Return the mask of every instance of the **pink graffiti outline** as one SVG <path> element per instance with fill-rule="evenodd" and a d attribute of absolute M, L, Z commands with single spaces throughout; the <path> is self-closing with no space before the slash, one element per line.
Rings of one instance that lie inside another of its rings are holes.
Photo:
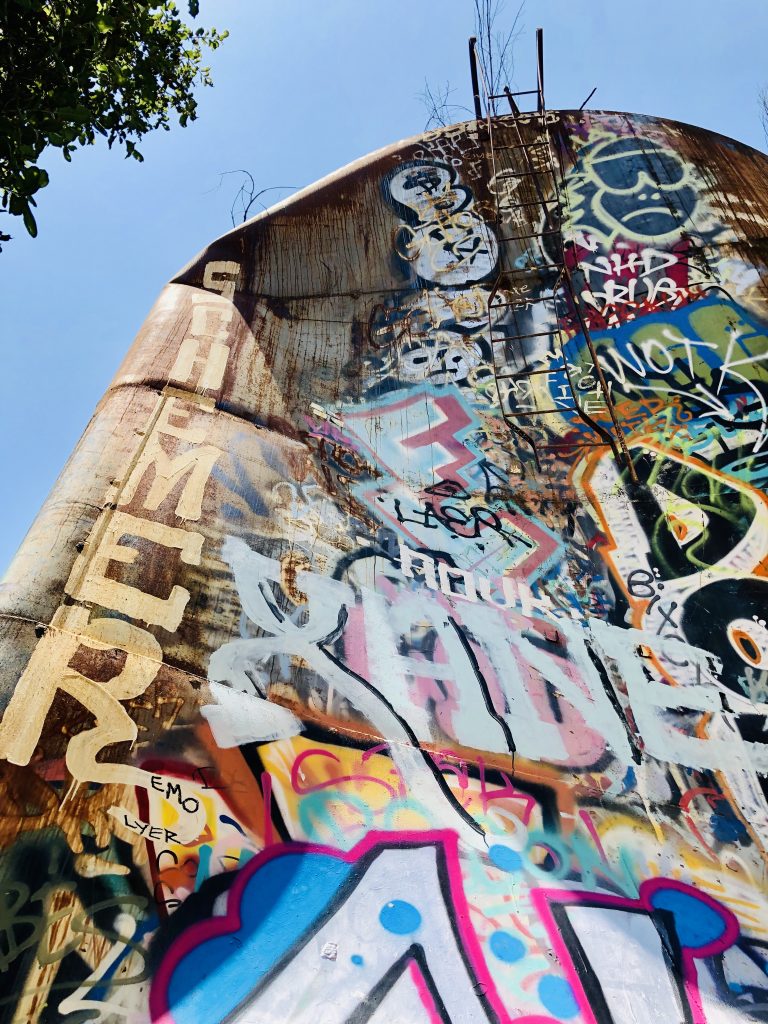
<path fill-rule="evenodd" d="M 295 793 L 302 795 L 314 792 L 347 782 L 374 783 L 384 787 L 393 799 L 397 799 L 399 795 L 395 788 L 382 779 L 374 776 L 361 775 L 344 775 L 327 779 L 310 786 L 303 786 L 297 777 L 301 766 L 308 757 L 318 755 L 328 758 L 339 764 L 341 759 L 333 753 L 322 748 L 310 748 L 298 754 L 291 769 L 291 785 Z"/>
<path fill-rule="evenodd" d="M 652 897 L 658 889 L 672 889 L 693 896 L 718 914 L 725 922 L 724 933 L 717 939 L 700 947 L 681 947 L 681 973 L 685 994 L 691 1010 L 693 1024 L 707 1024 L 700 996 L 695 960 L 718 954 L 733 945 L 740 933 L 738 921 L 732 911 L 704 892 L 680 881 L 663 878 L 655 878 L 640 883 L 638 900 L 617 896 L 555 889 L 539 888 L 531 892 L 531 901 L 548 933 L 561 967 L 571 985 L 582 1013 L 593 1024 L 598 1024 L 573 963 L 573 959 L 552 912 L 552 903 L 627 909 L 653 911 Z"/>
<path fill-rule="evenodd" d="M 251 859 L 241 871 L 228 893 L 226 913 L 190 927 L 173 942 L 156 974 L 151 987 L 149 1001 L 151 1020 L 156 1024 L 175 1024 L 168 1002 L 168 992 L 173 972 L 186 955 L 202 943 L 237 931 L 242 925 L 239 908 L 244 890 L 254 874 L 274 858 L 291 853 L 318 854 L 335 857 L 351 865 L 378 846 L 421 847 L 431 844 L 442 848 L 445 859 L 448 887 L 447 895 L 451 902 L 462 950 L 472 973 L 500 1024 L 513 1024 L 501 1000 L 484 959 L 478 939 L 470 924 L 470 909 L 464 891 L 458 855 L 458 836 L 449 830 L 389 832 L 370 832 L 349 851 L 342 851 L 318 844 L 293 841 L 264 850 Z M 421 999 L 434 1024 L 442 1024 L 423 978 L 418 970 L 420 981 L 415 978 Z M 558 1024 L 552 1018 L 536 1015 L 516 1018 L 514 1024 Z"/>
<path fill-rule="evenodd" d="M 351 438 L 370 458 L 373 465 L 381 465 L 397 480 L 398 476 L 393 469 L 382 462 L 374 449 L 364 439 L 366 423 L 370 419 L 399 412 L 404 414 L 407 425 L 407 410 L 423 401 L 431 403 L 441 418 L 427 427 L 412 434 L 407 434 L 395 439 L 402 447 L 413 451 L 439 444 L 447 454 L 448 460 L 435 465 L 433 470 L 436 476 L 444 480 L 454 477 L 466 480 L 463 472 L 478 460 L 478 454 L 455 436 L 476 425 L 476 418 L 473 412 L 466 407 L 461 395 L 437 392 L 433 385 L 423 384 L 403 399 L 387 402 L 345 414 L 344 421 L 347 434 L 351 434 Z M 355 433 L 353 428 L 362 423 L 362 434 Z"/>

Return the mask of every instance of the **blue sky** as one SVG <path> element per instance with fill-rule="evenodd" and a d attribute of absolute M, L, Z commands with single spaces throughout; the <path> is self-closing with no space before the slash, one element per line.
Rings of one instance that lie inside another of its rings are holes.
<path fill-rule="evenodd" d="M 219 180 L 222 171 L 247 167 L 261 189 L 278 185 L 302 186 L 375 149 L 422 131 L 427 115 L 419 97 L 426 77 L 434 84 L 451 82 L 454 102 L 471 106 L 466 41 L 472 30 L 472 0 L 202 0 L 201 21 L 230 29 L 231 36 L 211 60 L 216 88 L 201 91 L 199 121 L 147 139 L 141 147 L 146 163 L 127 161 L 99 145 L 77 154 L 69 166 L 53 153 L 43 161 L 53 181 L 39 198 L 39 237 L 32 241 L 14 224 L 15 237 L 0 256 L 0 293 L 3 315 L 0 385 L 0 474 L 4 499 L 0 507 L 0 573 L 13 555 L 165 281 L 207 243 L 230 227 L 229 208 L 237 187 L 234 176 Z M 689 121 L 765 150 L 757 97 L 768 84 L 768 4 L 761 0 L 669 0 L 664 4 L 631 4 L 624 0 L 528 0 L 521 21 L 526 29 L 515 45 L 516 88 L 534 86 L 534 28 L 544 27 L 547 104 L 554 108 L 578 107 L 596 85 L 590 107 L 646 113 Z M 508 0 L 507 13 L 510 22 L 519 3 Z"/>

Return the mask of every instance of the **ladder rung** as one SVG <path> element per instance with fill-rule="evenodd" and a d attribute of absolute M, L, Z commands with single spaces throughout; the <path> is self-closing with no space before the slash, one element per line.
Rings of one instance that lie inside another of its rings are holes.
<path fill-rule="evenodd" d="M 579 409 L 575 407 L 557 407 L 559 408 L 543 409 L 535 408 L 518 412 L 509 412 L 505 413 L 505 418 L 520 418 L 525 416 L 530 417 L 534 417 L 546 415 L 554 413 L 572 412 L 579 413 Z"/>
<path fill-rule="evenodd" d="M 491 148 L 495 151 L 509 151 L 522 149 L 549 148 L 549 141 L 538 141 L 536 142 L 519 144 L 510 146 L 493 144 Z"/>
<path fill-rule="evenodd" d="M 533 90 L 529 90 L 514 92 L 505 92 L 501 94 L 491 94 L 486 97 L 491 100 L 498 99 L 506 99 L 510 95 L 514 96 L 529 95 L 539 95 L 539 90 L 534 88 Z M 521 112 L 529 114 L 537 112 Z M 501 116 L 508 116 L 506 115 L 498 115 Z"/>
<path fill-rule="evenodd" d="M 496 379 L 503 380 L 509 379 L 522 380 L 527 380 L 536 375 L 540 375 L 543 371 L 535 371 L 528 369 L 507 373 L 503 373 L 494 365 L 493 369 Z"/>
<path fill-rule="evenodd" d="M 514 206 L 506 207 L 501 207 L 501 209 L 516 209 L 526 207 L 547 205 L 551 203 L 556 203 L 560 200 L 556 198 L 554 199 L 538 200 L 534 201 L 514 204 Z"/>
<path fill-rule="evenodd" d="M 494 376 L 498 379 L 506 379 L 527 380 L 537 376 L 552 375 L 556 376 L 559 373 L 562 377 L 565 384 L 567 380 L 564 375 L 564 371 L 552 371 L 546 368 L 540 369 L 531 369 L 527 367 L 521 370 L 516 370 L 509 372 L 501 372 L 494 362 L 493 368 Z M 567 396 L 561 396 L 562 401 Z"/>
<path fill-rule="evenodd" d="M 556 301 L 557 297 L 556 293 L 546 295 L 542 295 L 534 298 L 527 298 L 520 300 L 515 300 L 512 302 L 497 303 L 493 300 L 488 308 L 493 310 L 501 308 L 514 308 L 525 309 L 534 304 L 547 301 Z"/>
<path fill-rule="evenodd" d="M 535 409 L 517 412 L 509 411 L 504 412 L 505 419 L 513 419 L 518 420 L 526 417 L 531 421 L 546 415 L 566 413 L 575 413 L 590 430 L 592 434 L 599 434 L 599 432 L 592 429 L 583 417 L 584 415 L 578 407 L 561 407 L 550 409 Z M 535 422 L 530 422 L 529 426 L 535 426 Z M 606 428 L 606 434 L 610 432 Z"/>
<path fill-rule="evenodd" d="M 492 302 L 488 308 L 489 312 L 509 308 L 515 310 L 524 310 L 535 304 L 543 302 L 548 302 L 557 303 L 559 298 L 556 293 L 554 293 L 530 299 L 517 299 L 510 302 Z"/>
<path fill-rule="evenodd" d="M 556 334 L 562 334 L 562 328 L 558 328 L 551 331 L 546 331 L 523 335 L 515 335 L 511 337 L 496 339 L 491 338 L 491 344 L 497 344 L 509 342 L 528 340 L 527 339 L 546 336 L 550 337 Z"/>
<path fill-rule="evenodd" d="M 488 307 L 488 312 L 497 314 L 502 311 L 507 310 L 511 310 L 513 315 L 518 312 L 524 312 L 530 308 L 535 302 L 552 301 L 553 305 L 557 304 L 558 300 L 556 296 L 532 300 L 528 303 L 524 300 L 506 303 L 501 303 Z M 554 334 L 562 334 L 562 328 L 557 327 L 550 333 Z M 500 339 L 492 339 L 490 343 L 495 344 L 499 343 Z M 512 337 L 515 338 L 519 337 L 519 334 Z M 509 338 L 500 340 L 512 340 Z M 497 326 L 494 330 L 500 329 Z"/>
<path fill-rule="evenodd" d="M 544 302 L 551 302 L 556 303 L 559 299 L 559 293 L 554 292 L 532 298 L 516 298 L 509 302 L 496 302 L 495 300 L 488 306 L 489 311 L 500 309 L 508 308 L 524 310 L 528 308 L 532 305 Z"/>
<path fill-rule="evenodd" d="M 535 448 L 537 452 L 542 451 L 549 451 L 560 452 L 564 449 L 591 447 L 596 447 L 606 448 L 607 441 L 596 442 L 590 441 L 576 440 L 568 441 L 564 439 L 557 443 L 550 443 L 546 444 L 536 443 Z"/>
<path fill-rule="evenodd" d="M 546 167 L 545 169 L 521 172 L 504 169 L 503 172 L 503 176 L 516 178 L 529 177 L 537 177 L 542 176 L 546 171 Z"/>
<path fill-rule="evenodd" d="M 498 277 L 507 277 L 517 275 L 529 274 L 533 273 L 540 274 L 545 271 L 557 269 L 563 269 L 565 263 L 552 263 L 545 266 L 530 268 L 517 268 L 501 271 Z"/>
<path fill-rule="evenodd" d="M 540 149 L 544 144 L 536 144 L 533 146 L 492 146 L 494 154 L 510 151 L 529 151 L 532 149 Z M 547 148 L 548 159 L 545 160 L 545 167 L 539 169 L 555 169 L 554 160 L 549 149 Z M 507 170 L 503 166 L 501 170 Z"/>
<path fill-rule="evenodd" d="M 557 230 L 541 231 L 530 234 L 521 235 L 519 236 L 501 237 L 497 240 L 500 242 L 511 242 L 520 241 L 528 239 L 541 238 L 561 234 L 560 229 Z"/>
<path fill-rule="evenodd" d="M 497 305 L 493 304 L 488 307 L 488 312 L 497 312 L 504 309 L 510 309 L 514 312 L 523 312 L 531 306 L 538 302 L 552 302 L 553 306 L 557 301 L 556 296 L 546 296 L 545 298 L 533 299 L 528 300 L 522 299 L 515 302 L 501 302 Z M 492 337 L 492 344 L 494 340 Z"/>
<path fill-rule="evenodd" d="M 564 374 L 565 370 L 552 370 L 548 368 L 534 369 L 526 368 L 522 370 L 516 371 L 510 374 L 502 374 L 497 371 L 494 365 L 494 372 L 497 377 L 514 377 L 524 379 L 546 374 L 549 375 Z"/>

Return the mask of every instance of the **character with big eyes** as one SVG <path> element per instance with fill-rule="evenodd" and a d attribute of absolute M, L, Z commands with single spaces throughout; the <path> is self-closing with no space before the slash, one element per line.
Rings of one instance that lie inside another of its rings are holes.
<path fill-rule="evenodd" d="M 618 235 L 642 241 L 664 242 L 681 235 L 684 223 L 691 217 L 697 201 L 690 168 L 676 153 L 651 140 L 628 136 L 601 141 L 592 151 L 586 161 L 586 180 L 597 189 L 589 204 L 598 229 L 612 240 Z"/>
<path fill-rule="evenodd" d="M 437 386 L 465 383 L 471 370 L 479 365 L 483 360 L 479 345 L 468 336 L 447 331 L 435 331 L 429 338 L 414 338 L 405 343 L 398 354 L 396 362 L 398 378 L 405 382 L 427 382 Z"/>
<path fill-rule="evenodd" d="M 443 164 L 412 161 L 397 169 L 385 182 L 385 194 L 394 207 L 408 220 L 429 221 L 439 212 L 455 212 L 471 205 L 472 195 L 469 189 L 457 183 L 455 170 Z"/>
<path fill-rule="evenodd" d="M 498 257 L 498 242 L 492 229 L 473 208 L 474 201 L 470 189 L 458 183 L 455 170 L 438 162 L 413 161 L 397 168 L 384 182 L 384 195 L 405 221 L 398 235 L 395 247 L 398 254 L 423 281 L 445 286 L 471 284 L 488 278 L 496 268 Z"/>
<path fill-rule="evenodd" d="M 396 249 L 403 260 L 412 264 L 415 271 L 423 281 L 446 285 L 472 283 L 489 277 L 494 270 L 498 259 L 498 245 L 493 233 L 483 219 L 471 210 L 465 210 L 452 214 L 441 214 L 430 222 L 414 226 L 406 225 L 401 230 Z"/>

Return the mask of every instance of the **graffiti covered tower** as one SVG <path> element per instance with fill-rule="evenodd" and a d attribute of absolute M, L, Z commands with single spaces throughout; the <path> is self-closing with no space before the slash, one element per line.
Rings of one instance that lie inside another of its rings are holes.
<path fill-rule="evenodd" d="M 502 117 L 442 129 L 373 154 L 215 241 L 166 287 L 14 561 L 2 587 L 0 769 L 2 916 L 0 1021 L 312 1024 L 630 1024 L 637 1021 L 712 1023 L 768 1020 L 768 918 L 766 911 L 768 648 L 768 404 L 768 158 L 736 142 L 680 124 L 636 115 L 581 111 Z"/>

